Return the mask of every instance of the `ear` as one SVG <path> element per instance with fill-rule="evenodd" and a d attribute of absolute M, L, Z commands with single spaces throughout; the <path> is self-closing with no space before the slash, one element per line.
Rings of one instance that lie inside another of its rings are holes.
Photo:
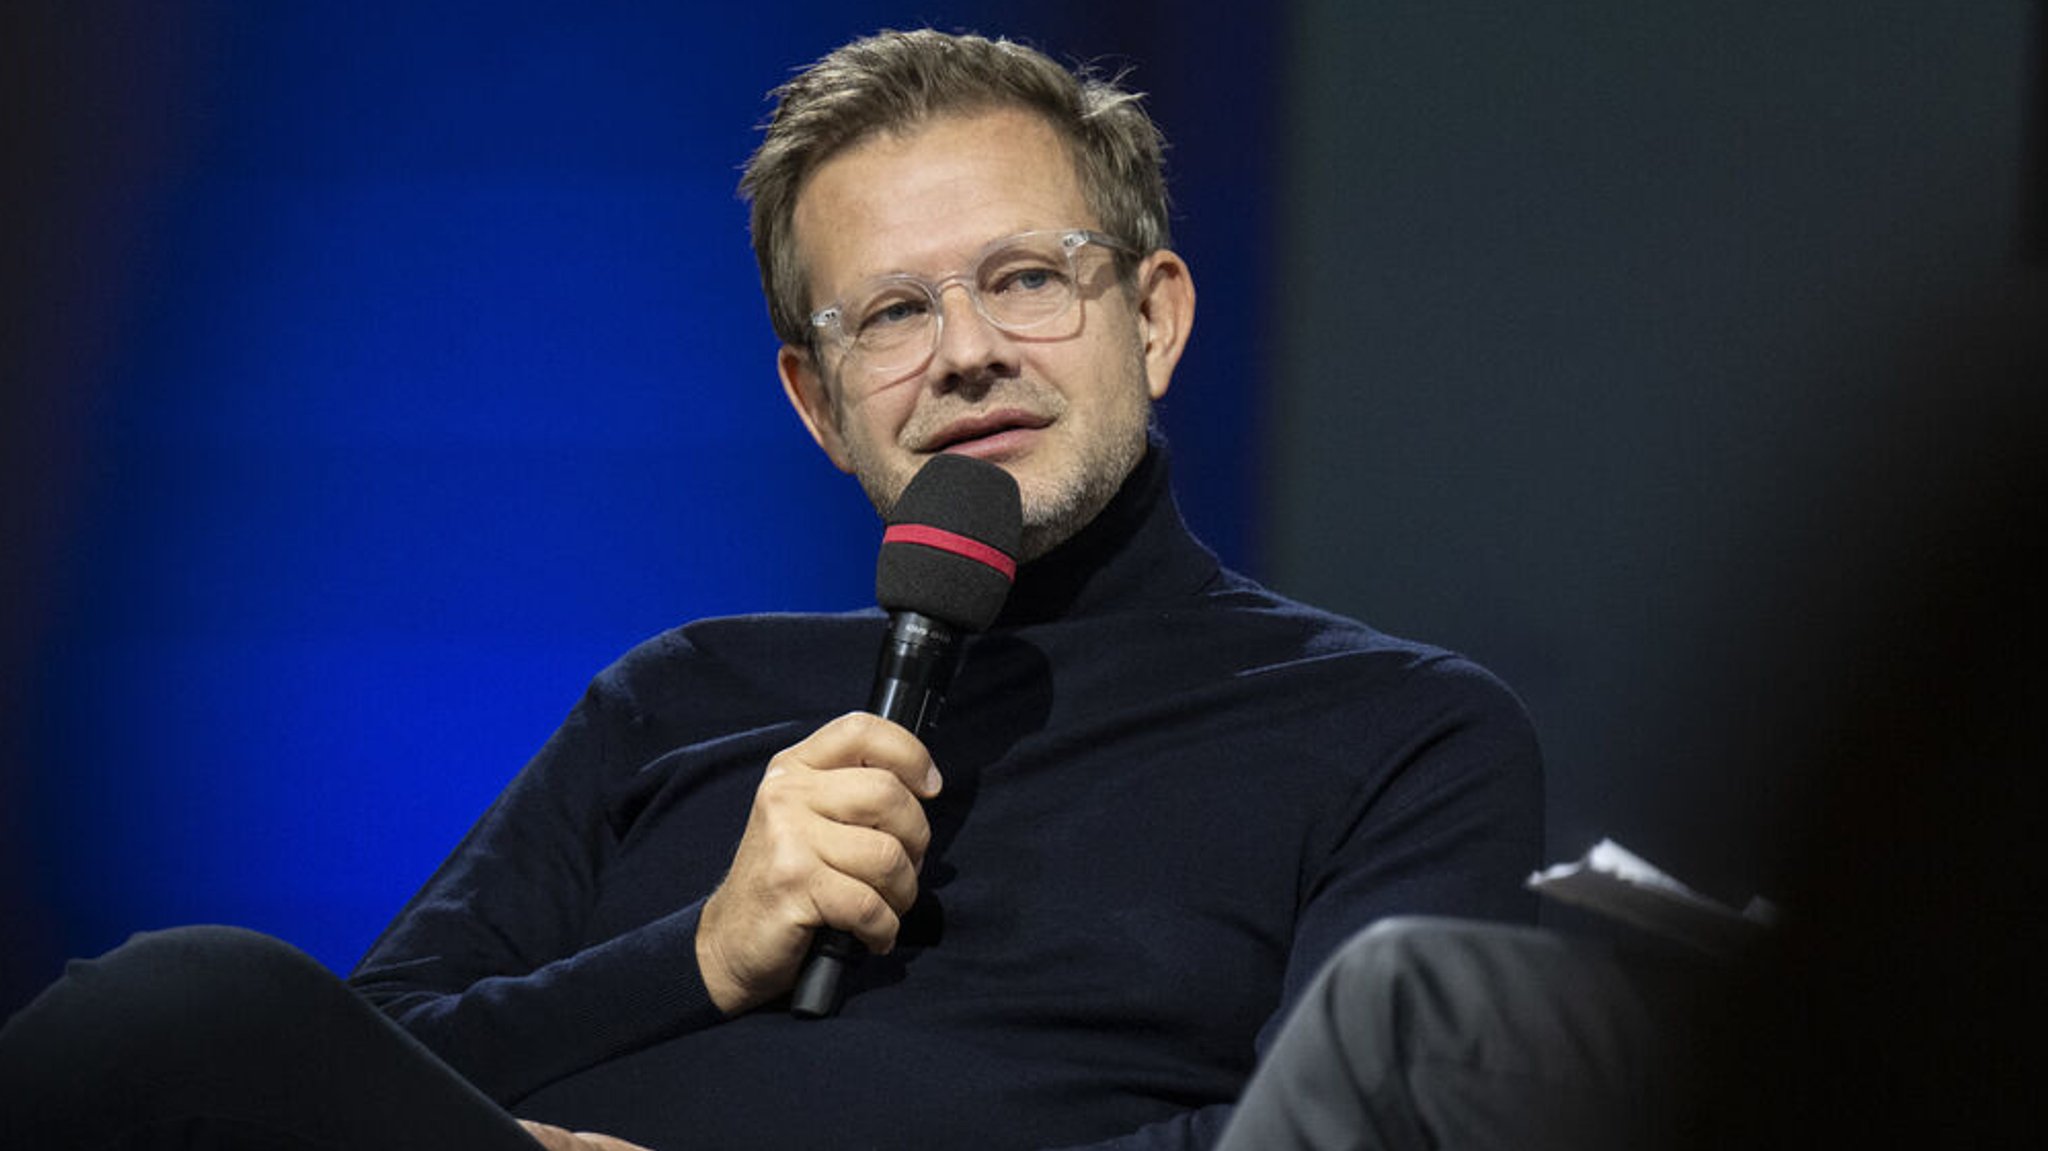
<path fill-rule="evenodd" d="M 838 469 L 850 474 L 853 468 L 839 432 L 839 417 L 830 397 L 828 387 L 818 370 L 814 355 L 805 349 L 785 344 L 778 351 L 777 368 L 786 396 L 814 440 Z"/>
<path fill-rule="evenodd" d="M 1137 309 L 1149 395 L 1156 402 L 1167 393 L 1174 369 L 1188 340 L 1194 315 L 1195 295 L 1190 272 L 1184 261 L 1170 250 L 1161 249 L 1144 258 L 1137 271 Z"/>

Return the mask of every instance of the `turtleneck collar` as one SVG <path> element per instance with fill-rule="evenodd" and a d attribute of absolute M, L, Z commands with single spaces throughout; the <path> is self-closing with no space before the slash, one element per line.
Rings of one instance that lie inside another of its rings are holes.
<path fill-rule="evenodd" d="M 1123 609 L 1186 597 L 1208 584 L 1219 572 L 1218 558 L 1188 532 L 1171 491 L 1169 451 L 1156 430 L 1149 434 L 1147 451 L 1106 508 L 1080 532 L 1039 559 L 1022 566 L 996 627 L 1000 628 Z"/>

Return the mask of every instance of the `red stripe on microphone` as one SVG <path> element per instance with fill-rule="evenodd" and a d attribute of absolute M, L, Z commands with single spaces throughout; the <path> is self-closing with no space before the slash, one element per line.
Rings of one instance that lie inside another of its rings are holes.
<path fill-rule="evenodd" d="M 912 543 L 930 547 L 981 563 L 997 571 L 1009 580 L 1014 581 L 1016 566 L 1014 559 L 1000 550 L 972 538 L 925 524 L 907 523 L 886 527 L 883 543 Z"/>

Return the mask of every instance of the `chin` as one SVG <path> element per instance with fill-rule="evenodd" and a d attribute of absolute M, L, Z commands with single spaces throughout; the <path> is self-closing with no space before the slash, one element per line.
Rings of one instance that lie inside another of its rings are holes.
<path fill-rule="evenodd" d="M 1069 488 L 1051 493 L 1026 494 L 1024 505 L 1024 517 L 1021 552 L 1024 560 L 1035 559 L 1063 543 L 1084 527 L 1106 506 L 1115 489 L 1094 499 L 1088 491 Z"/>

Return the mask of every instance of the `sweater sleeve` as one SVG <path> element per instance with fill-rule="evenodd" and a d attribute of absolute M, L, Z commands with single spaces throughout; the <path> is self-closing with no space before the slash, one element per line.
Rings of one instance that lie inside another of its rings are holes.
<path fill-rule="evenodd" d="M 1300 879 L 1302 899 L 1288 964 L 1281 1014 L 1304 991 L 1322 965 L 1350 936 L 1392 915 L 1426 915 L 1515 922 L 1534 921 L 1537 898 L 1524 887 L 1527 875 L 1540 865 L 1543 846 L 1543 768 L 1533 726 L 1517 697 L 1493 675 L 1459 656 L 1439 654 L 1421 663 L 1359 741 L 1361 759 L 1351 794 L 1336 799 L 1304 857 Z M 1261 1052 L 1278 1026 L 1278 1016 L 1261 1033 Z"/>
<path fill-rule="evenodd" d="M 704 893 L 678 892 L 674 912 L 592 944 L 585 926 L 614 837 L 605 817 L 604 793 L 619 750 L 611 746 L 629 722 L 630 705 L 609 675 L 598 680 L 560 728 L 383 933 L 349 979 L 354 988 L 493 1098 L 507 1105 L 545 1084 L 664 1038 L 721 1022 L 697 967 L 694 939 Z"/>

